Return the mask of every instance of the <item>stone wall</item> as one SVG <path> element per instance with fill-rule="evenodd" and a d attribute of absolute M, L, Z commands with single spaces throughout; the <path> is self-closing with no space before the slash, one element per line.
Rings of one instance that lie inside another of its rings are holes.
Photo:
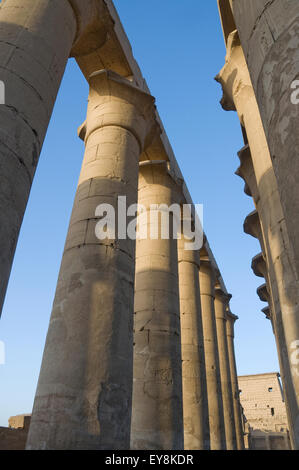
<path fill-rule="evenodd" d="M 9 418 L 9 427 L 0 427 L 0 450 L 25 450 L 28 432 L 30 423 L 31 415 L 20 415 Z"/>
<path fill-rule="evenodd" d="M 266 373 L 262 374 L 242 376 L 238 377 L 239 385 L 240 399 L 246 419 L 246 426 L 248 434 L 248 448 L 263 450 L 261 449 L 273 450 L 286 449 L 290 448 L 290 444 L 288 434 L 288 427 L 286 409 L 278 373 Z"/>
<path fill-rule="evenodd" d="M 291 448 L 290 441 L 288 433 L 280 433 L 257 431 L 250 431 L 248 438 L 248 448 L 251 450 L 288 450 Z"/>

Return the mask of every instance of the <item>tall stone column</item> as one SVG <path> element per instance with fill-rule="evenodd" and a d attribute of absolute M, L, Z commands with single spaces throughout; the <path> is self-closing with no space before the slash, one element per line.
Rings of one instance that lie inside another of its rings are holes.
<path fill-rule="evenodd" d="M 171 228 L 173 216 L 169 222 L 162 223 L 164 228 L 170 227 L 170 236 L 163 238 L 161 228 L 163 217 L 169 216 L 167 208 L 181 199 L 181 191 L 168 172 L 166 161 L 141 162 L 139 180 L 139 194 L 138 203 L 144 206 L 145 212 L 137 218 L 140 229 L 148 231 L 144 238 L 137 239 L 136 251 L 135 310 L 134 333 L 134 372 L 131 444 L 132 449 L 159 449 L 168 450 L 184 448 L 183 432 L 182 381 L 181 349 L 180 340 L 180 319 L 177 242 Z M 154 216 L 159 217 L 159 211 L 162 215 L 157 224 L 159 229 L 155 236 L 151 236 L 150 228 L 154 226 Z M 162 205 L 160 209 L 151 206 L 156 204 L 158 208 Z"/>
<path fill-rule="evenodd" d="M 5 84 L 5 104 L 0 105 L 0 274 L 0 316 L 2 308 L 18 238 L 40 153 L 60 84 L 73 43 L 79 39 L 83 30 L 91 19 L 92 11 L 90 1 L 82 0 L 7 0 L 0 5 L 0 39 L 1 49 L 0 66 L 1 70 L 0 79 Z"/>
<path fill-rule="evenodd" d="M 234 343 L 234 323 L 239 318 L 227 310 L 226 315 L 227 320 L 226 325 L 227 343 L 230 368 L 231 382 L 233 395 L 233 399 L 234 419 L 236 432 L 237 448 L 239 450 L 244 450 L 244 436 L 242 420 L 241 407 L 239 395 L 239 391 L 237 371 L 236 365 Z"/>
<path fill-rule="evenodd" d="M 278 189 L 288 233 L 295 256 L 295 264 L 297 273 L 299 277 L 299 246 L 298 227 L 299 197 L 298 191 L 299 167 L 298 161 L 299 151 L 299 50 L 299 12 L 297 0 L 290 0 L 272 1 L 264 0 L 252 1 L 249 9 L 247 0 L 233 0 L 232 5 L 233 13 L 251 78 L 268 143 L 274 171 L 278 184 Z M 258 43 L 262 47 L 255 47 Z"/>
<path fill-rule="evenodd" d="M 179 283 L 180 305 L 181 333 L 182 362 L 183 394 L 184 438 L 185 450 L 209 449 L 210 445 L 208 403 L 204 347 L 201 303 L 200 294 L 199 277 L 198 272 L 200 264 L 199 252 L 185 249 L 187 241 L 182 233 L 182 238 L 178 240 Z"/>
<path fill-rule="evenodd" d="M 226 444 L 227 450 L 236 450 L 236 435 L 234 414 L 233 405 L 233 398 L 228 347 L 226 327 L 226 311 L 231 295 L 226 294 L 220 287 L 216 287 L 215 292 L 215 307 L 216 323 L 218 344 L 220 368 L 221 383 L 223 404 Z"/>
<path fill-rule="evenodd" d="M 221 105 L 227 110 L 237 110 L 241 123 L 246 130 L 259 197 L 256 204 L 260 221 L 263 243 L 262 249 L 266 256 L 274 307 L 273 312 L 274 329 L 277 336 L 280 350 L 279 355 L 286 396 L 289 403 L 288 410 L 290 410 L 289 423 L 293 446 L 299 449 L 299 372 L 297 362 L 299 334 L 299 282 L 296 267 L 295 257 L 283 208 L 278 183 L 274 171 L 265 134 L 243 51 L 240 42 L 237 31 L 233 31 L 228 37 L 226 62 L 217 79 L 222 85 L 224 93 Z"/>
<path fill-rule="evenodd" d="M 269 261 L 271 262 L 271 251 L 268 247 L 272 247 L 268 240 L 267 245 L 263 240 L 267 241 L 267 232 L 263 233 L 260 218 L 257 211 L 254 211 L 246 217 L 244 224 L 244 232 L 259 240 L 262 250 L 267 262 L 266 267 L 261 271 L 267 282 L 270 296 L 266 301 L 270 301 L 269 310 L 272 327 L 275 337 L 279 361 L 281 377 L 284 388 L 284 392 L 286 399 L 286 407 L 289 425 L 290 427 L 290 436 L 293 448 L 295 446 L 294 435 L 293 431 L 294 427 L 294 412 L 296 412 L 296 403 L 294 403 L 294 394 L 290 385 L 290 365 L 286 358 L 286 339 L 283 324 L 282 322 L 283 318 L 281 311 L 279 291 L 279 286 L 276 279 L 276 275 Z M 261 192 L 261 197 L 264 195 Z"/>
<path fill-rule="evenodd" d="M 85 141 L 86 149 L 63 256 L 35 400 L 27 445 L 28 449 L 129 449 L 130 437 L 131 400 L 133 373 L 133 314 L 135 259 L 135 240 L 111 233 L 112 227 L 110 222 L 107 238 L 96 236 L 96 231 L 106 211 L 114 212 L 119 225 L 129 205 L 137 202 L 139 156 L 143 150 L 146 137 L 154 122 L 154 99 L 114 73 L 104 70 L 91 75 L 90 90 L 86 124 L 80 129 L 80 135 Z M 120 206 L 119 196 L 126 196 L 126 204 Z"/>
<path fill-rule="evenodd" d="M 215 298 L 215 293 L 214 289 L 215 283 L 215 276 L 212 265 L 204 248 L 200 252 L 200 269 L 199 274 L 202 314 L 204 343 L 208 400 L 210 435 L 210 440 L 211 450 L 215 450 L 226 449 L 225 429 L 224 424 L 223 406 L 220 371 L 215 312 L 214 302 Z"/>

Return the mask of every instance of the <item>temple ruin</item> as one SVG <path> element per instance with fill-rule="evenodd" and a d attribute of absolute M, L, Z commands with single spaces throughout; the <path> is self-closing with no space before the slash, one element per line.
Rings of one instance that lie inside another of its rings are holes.
<path fill-rule="evenodd" d="M 85 143 L 85 152 L 64 250 L 28 435 L 27 449 L 164 449 L 244 450 L 244 435 L 234 348 L 234 325 L 238 317 L 231 312 L 229 294 L 206 235 L 199 250 L 187 250 L 184 236 L 178 239 L 172 234 L 166 239 L 159 233 L 155 239 L 98 238 L 96 208 L 101 204 L 109 204 L 119 217 L 118 196 L 126 197 L 126 208 L 141 203 L 147 213 L 152 205 L 190 205 L 190 225 L 196 225 L 194 205 L 159 116 L 155 101 L 133 56 L 130 44 L 111 0 L 4 0 L 0 7 L 1 72 L 6 88 L 6 104 L 0 106 L 0 310 L 3 304 L 19 233 L 42 146 L 68 58 L 74 57 L 89 85 L 86 119 L 78 129 L 78 135 Z M 265 278 L 258 295 L 268 304 L 264 311 L 271 321 L 277 344 L 292 447 L 299 449 L 299 358 L 295 356 L 299 346 L 299 247 L 296 210 L 299 206 L 299 193 L 297 189 L 298 107 L 291 102 L 291 85 L 298 78 L 299 0 L 218 0 L 227 52 L 224 67 L 216 78 L 223 88 L 222 108 L 238 111 L 245 144 L 239 153 L 240 165 L 237 172 L 245 181 L 245 192 L 253 199 L 256 210 L 247 217 L 244 226 L 246 232 L 259 239 L 262 248 L 251 264 L 256 275 Z"/>

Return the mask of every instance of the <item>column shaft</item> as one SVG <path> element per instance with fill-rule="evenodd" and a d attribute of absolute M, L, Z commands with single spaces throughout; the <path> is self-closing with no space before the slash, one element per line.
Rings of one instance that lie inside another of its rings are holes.
<path fill-rule="evenodd" d="M 210 436 L 210 442 L 212 450 L 226 449 L 223 407 L 219 361 L 214 303 L 214 283 L 215 283 L 213 271 L 210 262 L 201 257 L 201 262 L 199 274 L 202 312 L 203 328 L 206 369 L 208 399 Z"/>
<path fill-rule="evenodd" d="M 226 328 L 226 307 L 230 297 L 219 289 L 216 289 L 215 294 L 215 307 L 216 323 L 218 344 L 220 368 L 221 383 L 223 403 L 224 418 L 226 441 L 227 450 L 236 450 L 236 435 L 234 415 L 233 404 L 232 384 L 231 379 L 229 358 Z"/>
<path fill-rule="evenodd" d="M 27 0 L 23 2 L 19 0 L 5 0 L 0 7 L 1 78 L 5 86 L 5 104 L 0 106 L 0 248 L 0 316 L 3 304 L 19 233 L 31 188 L 32 182 L 58 90 L 76 33 L 77 24 L 73 10 L 67 0 Z"/>
<path fill-rule="evenodd" d="M 273 299 L 273 325 L 280 349 L 279 356 L 286 397 L 288 402 L 290 434 L 293 446 L 299 449 L 299 369 L 293 359 L 296 355 L 299 335 L 299 323 L 298 319 L 299 309 L 299 284 L 296 269 L 296 253 L 290 237 L 290 233 L 281 201 L 281 195 L 271 158 L 257 103 L 243 51 L 236 30 L 228 36 L 226 64 L 216 79 L 221 82 L 224 92 L 222 104 L 225 109 L 236 109 L 247 134 L 257 186 L 259 198 L 256 203 L 261 225 L 262 235 Z"/>
<path fill-rule="evenodd" d="M 266 139 L 253 90 L 246 106 L 248 112 L 244 114 L 244 121 L 252 156 L 253 163 L 258 182 L 260 199 L 257 205 L 265 242 L 265 249 L 269 267 L 269 278 L 271 282 L 271 289 L 274 299 L 273 323 L 280 350 L 279 356 L 281 360 L 282 376 L 285 380 L 284 384 L 287 398 L 291 406 L 286 408 L 292 412 L 289 416 L 293 446 L 299 449 L 299 370 L 293 366 L 291 359 L 297 348 L 292 346 L 299 340 L 299 299 L 298 292 L 299 284 L 295 270 L 293 251 L 290 245 L 289 232 L 285 222 L 276 179 L 271 161 Z M 263 159 L 259 158 L 263 154 Z"/>
<path fill-rule="evenodd" d="M 244 436 L 242 420 L 241 412 L 241 408 L 239 396 L 239 392 L 237 370 L 236 365 L 234 345 L 234 323 L 235 319 L 228 313 L 227 318 L 226 326 L 227 338 L 228 350 L 230 369 L 233 398 L 234 417 L 235 423 L 236 432 L 237 446 L 238 450 L 244 450 Z"/>
<path fill-rule="evenodd" d="M 138 220 L 139 227 L 146 226 L 148 236 L 144 239 L 137 239 L 136 254 L 134 343 L 134 373 L 131 449 L 159 449 L 168 450 L 184 448 L 183 435 L 182 380 L 180 335 L 177 240 L 170 234 L 167 240 L 161 237 L 162 216 L 158 223 L 159 231 L 156 240 L 150 237 L 151 216 L 159 215 L 159 210 L 151 209 L 152 204 L 164 204 L 169 206 L 177 200 L 176 192 L 177 187 L 167 172 L 164 164 L 142 166 L 140 170 L 138 203 L 143 205 L 146 211 Z M 162 213 L 166 214 L 167 209 L 163 208 Z"/>
<path fill-rule="evenodd" d="M 115 211 L 116 218 L 126 216 L 126 206 L 123 212 L 118 208 L 118 196 L 127 196 L 127 206 L 137 202 L 138 176 L 138 163 L 148 125 L 146 116 L 153 112 L 153 99 L 113 73 L 103 71 L 91 77 L 87 121 L 80 134 L 85 139 L 86 149 L 63 256 L 35 400 L 27 445 L 28 449 L 129 449 L 130 437 L 131 400 L 133 373 L 133 314 L 135 259 L 135 241 L 128 238 L 122 239 L 110 235 L 105 239 L 99 239 L 95 232 L 99 222 L 95 215 L 97 206 L 105 204 Z"/>
<path fill-rule="evenodd" d="M 179 282 L 180 304 L 181 334 L 182 362 L 183 392 L 184 437 L 185 450 L 210 449 L 208 405 L 204 348 L 202 318 L 199 281 L 199 277 L 198 273 L 200 260 L 198 251 L 189 251 L 185 249 L 186 241 L 182 233 L 182 238 L 178 240 Z"/>
<path fill-rule="evenodd" d="M 299 79 L 299 36 L 298 32 L 299 22 L 298 2 L 294 0 L 270 2 L 266 0 L 262 0 L 253 3 L 248 10 L 247 0 L 235 0 L 233 6 L 233 12 L 241 41 L 259 108 L 269 147 L 274 170 L 278 183 L 278 189 L 288 233 L 295 256 L 294 264 L 298 275 L 299 271 L 299 257 L 298 220 L 295 214 L 299 214 L 299 197 L 297 189 L 297 183 L 299 176 L 298 154 L 299 150 L 299 136 L 298 132 L 299 122 L 298 101 Z M 255 45 L 263 41 L 263 49 L 262 54 Z"/>

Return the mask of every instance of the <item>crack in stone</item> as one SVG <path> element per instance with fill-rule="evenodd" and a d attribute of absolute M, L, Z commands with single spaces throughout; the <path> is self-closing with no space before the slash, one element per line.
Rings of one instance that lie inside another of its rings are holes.
<path fill-rule="evenodd" d="M 11 70 L 8 68 L 1 65 L 0 64 L 0 68 L 5 70 L 19 78 L 22 82 L 23 82 L 30 88 L 31 88 L 38 97 L 41 102 L 43 103 L 43 98 L 39 93 L 33 86 L 33 85 L 28 82 L 22 77 L 15 72 L 16 71 Z M 48 116 L 48 111 L 47 114 Z"/>
<path fill-rule="evenodd" d="M 42 63 L 37 60 L 36 59 L 35 57 L 31 56 L 29 57 L 32 59 L 48 74 L 51 84 L 52 82 L 53 88 L 55 88 L 55 84 L 53 80 L 50 72 L 51 66 L 53 63 L 53 61 L 54 57 L 58 63 L 57 58 L 55 54 L 53 54 L 53 57 L 49 69 L 46 68 Z M 0 40 L 0 44 L 5 44 L 13 47 L 18 50 L 22 51 L 23 53 L 27 54 L 27 51 L 18 45 L 7 41 Z M 55 100 L 55 95 L 56 94 L 52 95 L 53 100 Z M 10 57 L 8 63 L 7 61 L 7 65 L 10 61 L 11 57 Z M 27 30 L 29 29 L 27 28 L 23 28 Z"/>
<path fill-rule="evenodd" d="M 113 243 L 107 244 L 99 242 L 100 243 L 82 243 L 71 247 L 64 250 L 64 253 L 66 253 L 74 249 L 77 249 L 86 246 L 101 246 L 106 247 L 106 252 L 109 248 L 117 251 L 119 251 L 123 253 L 129 258 L 132 260 L 134 260 L 133 256 L 124 250 L 120 248 Z"/>
<path fill-rule="evenodd" d="M 34 135 L 37 141 L 39 149 L 38 147 L 39 152 L 41 149 L 41 143 L 39 139 L 37 131 L 30 125 L 28 121 L 23 114 L 18 109 L 11 105 L 7 105 L 7 103 L 5 106 L 10 109 L 22 119 L 26 125 L 27 125 Z"/>
<path fill-rule="evenodd" d="M 249 43 L 254 33 L 258 26 L 258 24 L 260 21 L 262 17 L 266 11 L 276 0 L 269 0 L 265 5 L 262 11 L 258 17 L 256 19 L 252 30 L 250 35 L 248 39 L 248 41 Z M 266 19 L 267 25 L 268 23 Z M 272 32 L 271 33 L 272 35 Z"/>
<path fill-rule="evenodd" d="M 25 170 L 26 174 L 28 177 L 30 183 L 32 183 L 33 178 L 32 178 L 30 173 L 28 169 L 25 164 L 24 160 L 11 149 L 5 142 L 1 141 L 1 145 L 5 146 L 9 151 L 10 152 L 15 156 L 17 160 L 20 164 Z"/>

